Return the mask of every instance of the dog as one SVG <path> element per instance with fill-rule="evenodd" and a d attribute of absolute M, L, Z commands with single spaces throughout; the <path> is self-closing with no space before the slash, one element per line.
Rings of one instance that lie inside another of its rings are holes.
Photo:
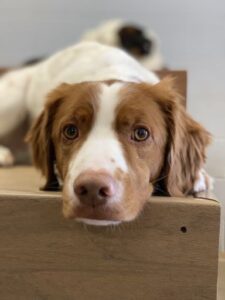
<path fill-rule="evenodd" d="M 156 75 L 146 69 L 122 50 L 92 42 L 84 42 L 61 51 L 43 62 L 23 69 L 10 72 L 0 79 L 0 137 L 8 135 L 15 129 L 28 114 L 30 119 L 34 121 L 27 135 L 27 140 L 31 145 L 34 165 L 40 170 L 46 179 L 46 183 L 42 190 L 56 190 L 62 188 L 63 202 L 63 213 L 66 218 L 73 218 L 88 224 L 99 225 L 117 224 L 135 219 L 141 212 L 150 195 L 162 193 L 169 196 L 185 196 L 209 188 L 208 177 L 203 168 L 206 159 L 205 150 L 211 139 L 210 134 L 187 114 L 182 104 L 182 99 L 175 89 L 172 78 L 159 79 Z M 13 164 L 13 157 L 9 150 L 2 147 L 0 151 L 0 161 L 3 166 Z"/>
<path fill-rule="evenodd" d="M 94 41 L 106 45 L 120 48 L 124 50 L 132 56 L 148 69 L 155 71 L 165 68 L 165 63 L 161 52 L 159 39 L 156 33 L 139 25 L 133 23 L 118 19 L 112 19 L 114 20 L 109 20 L 101 24 L 97 27 L 88 31 L 81 37 L 81 41 Z"/>

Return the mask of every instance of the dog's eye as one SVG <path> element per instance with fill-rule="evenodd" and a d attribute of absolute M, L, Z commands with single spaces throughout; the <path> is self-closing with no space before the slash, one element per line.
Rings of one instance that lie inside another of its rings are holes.
<path fill-rule="evenodd" d="M 75 125 L 71 124 L 67 125 L 63 128 L 63 131 L 64 137 L 70 140 L 76 139 L 78 137 L 79 133 L 78 129 Z"/>
<path fill-rule="evenodd" d="M 132 138 L 134 140 L 138 142 L 144 141 L 148 139 L 149 135 L 149 131 L 145 128 L 143 127 L 139 127 L 137 128 L 133 131 Z"/>

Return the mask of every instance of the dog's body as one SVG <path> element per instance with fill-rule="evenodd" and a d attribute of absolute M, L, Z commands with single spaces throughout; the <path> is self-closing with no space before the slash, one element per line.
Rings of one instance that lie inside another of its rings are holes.
<path fill-rule="evenodd" d="M 75 83 L 93 81 L 113 80 L 118 80 L 130 82 L 148 82 L 153 84 L 159 81 L 155 75 L 139 65 L 136 61 L 122 51 L 114 48 L 108 47 L 92 42 L 85 42 L 78 45 L 66 49 L 52 56 L 48 59 L 36 65 L 10 72 L 3 76 L 0 81 L 0 111 L 1 115 L 0 122 L 0 137 L 1 137 L 13 130 L 24 117 L 28 113 L 32 119 L 37 117 L 43 108 L 46 97 L 48 93 L 62 83 Z"/>
<path fill-rule="evenodd" d="M 73 217 L 92 224 L 111 224 L 116 222 L 133 220 L 139 213 L 153 190 L 162 191 L 169 195 L 180 196 L 207 188 L 207 176 L 202 171 L 205 158 L 205 148 L 210 140 L 209 134 L 197 123 L 188 116 L 181 105 L 179 95 L 174 91 L 170 80 L 159 81 L 156 75 L 141 66 L 132 58 L 120 50 L 95 43 L 84 43 L 61 51 L 40 64 L 6 74 L 0 81 L 0 138 L 8 134 L 29 114 L 30 118 L 36 120 L 27 138 L 32 143 L 34 164 L 42 171 L 47 180 L 45 189 L 56 189 L 58 182 L 55 173 L 56 168 L 58 176 L 63 184 L 64 212 L 65 217 Z M 13 159 L 8 150 L 0 147 L 0 164 L 11 164 Z"/>

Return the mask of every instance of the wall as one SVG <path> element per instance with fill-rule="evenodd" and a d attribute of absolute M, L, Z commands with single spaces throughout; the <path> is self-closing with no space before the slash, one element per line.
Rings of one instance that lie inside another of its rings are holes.
<path fill-rule="evenodd" d="M 225 21 L 225 0 L 190 0 L 186 1 L 174 0 L 167 1 L 159 0 L 140 0 L 136 1 L 124 0 L 107 1 L 103 0 L 84 0 L 80 1 L 70 0 L 0 0 L 0 65 L 13 65 L 33 56 L 45 55 L 74 42 L 79 39 L 80 34 L 85 30 L 108 18 L 120 17 L 130 20 L 139 22 L 156 30 L 161 37 L 163 52 L 169 67 L 176 69 L 184 68 L 188 70 L 189 77 L 188 92 L 188 110 L 197 120 L 203 123 L 214 136 L 214 142 L 208 153 L 209 158 L 207 168 L 211 175 L 215 177 L 215 187 L 217 196 L 225 203 L 225 86 L 224 82 L 225 74 L 225 41 L 224 37 Z"/>

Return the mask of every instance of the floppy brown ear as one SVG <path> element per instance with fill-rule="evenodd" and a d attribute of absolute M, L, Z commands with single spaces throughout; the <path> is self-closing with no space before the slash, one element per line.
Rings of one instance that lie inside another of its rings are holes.
<path fill-rule="evenodd" d="M 51 136 L 50 127 L 50 121 L 51 123 L 49 112 L 45 109 L 34 123 L 29 131 L 26 139 L 31 145 L 32 152 L 33 162 L 36 168 L 40 169 L 42 173 L 46 179 L 46 184 L 40 189 L 45 190 L 59 190 L 59 184 L 55 174 L 54 169 L 55 156 L 54 147 L 52 141 L 50 137 Z"/>
<path fill-rule="evenodd" d="M 198 123 L 191 118 L 187 113 L 182 103 L 182 100 L 180 96 L 175 90 L 173 86 L 173 81 L 171 78 L 167 78 L 155 86 L 157 100 L 165 117 L 168 135 L 166 154 L 163 172 L 165 177 L 164 184 L 170 196 L 181 196 L 193 193 L 194 184 L 198 178 L 200 169 L 203 167 L 206 158 L 205 151 L 211 140 L 211 135 Z"/>
<path fill-rule="evenodd" d="M 46 183 L 42 189 L 51 191 L 55 190 L 59 190 L 59 184 L 57 178 L 55 174 L 54 165 L 56 160 L 54 146 L 51 138 L 52 124 L 56 111 L 63 96 L 63 93 L 67 86 L 65 83 L 58 88 L 49 94 L 47 103 L 43 111 L 40 116 L 36 119 L 26 137 L 26 141 L 31 144 L 33 162 L 36 167 L 41 170 L 42 174 L 46 177 Z"/>

